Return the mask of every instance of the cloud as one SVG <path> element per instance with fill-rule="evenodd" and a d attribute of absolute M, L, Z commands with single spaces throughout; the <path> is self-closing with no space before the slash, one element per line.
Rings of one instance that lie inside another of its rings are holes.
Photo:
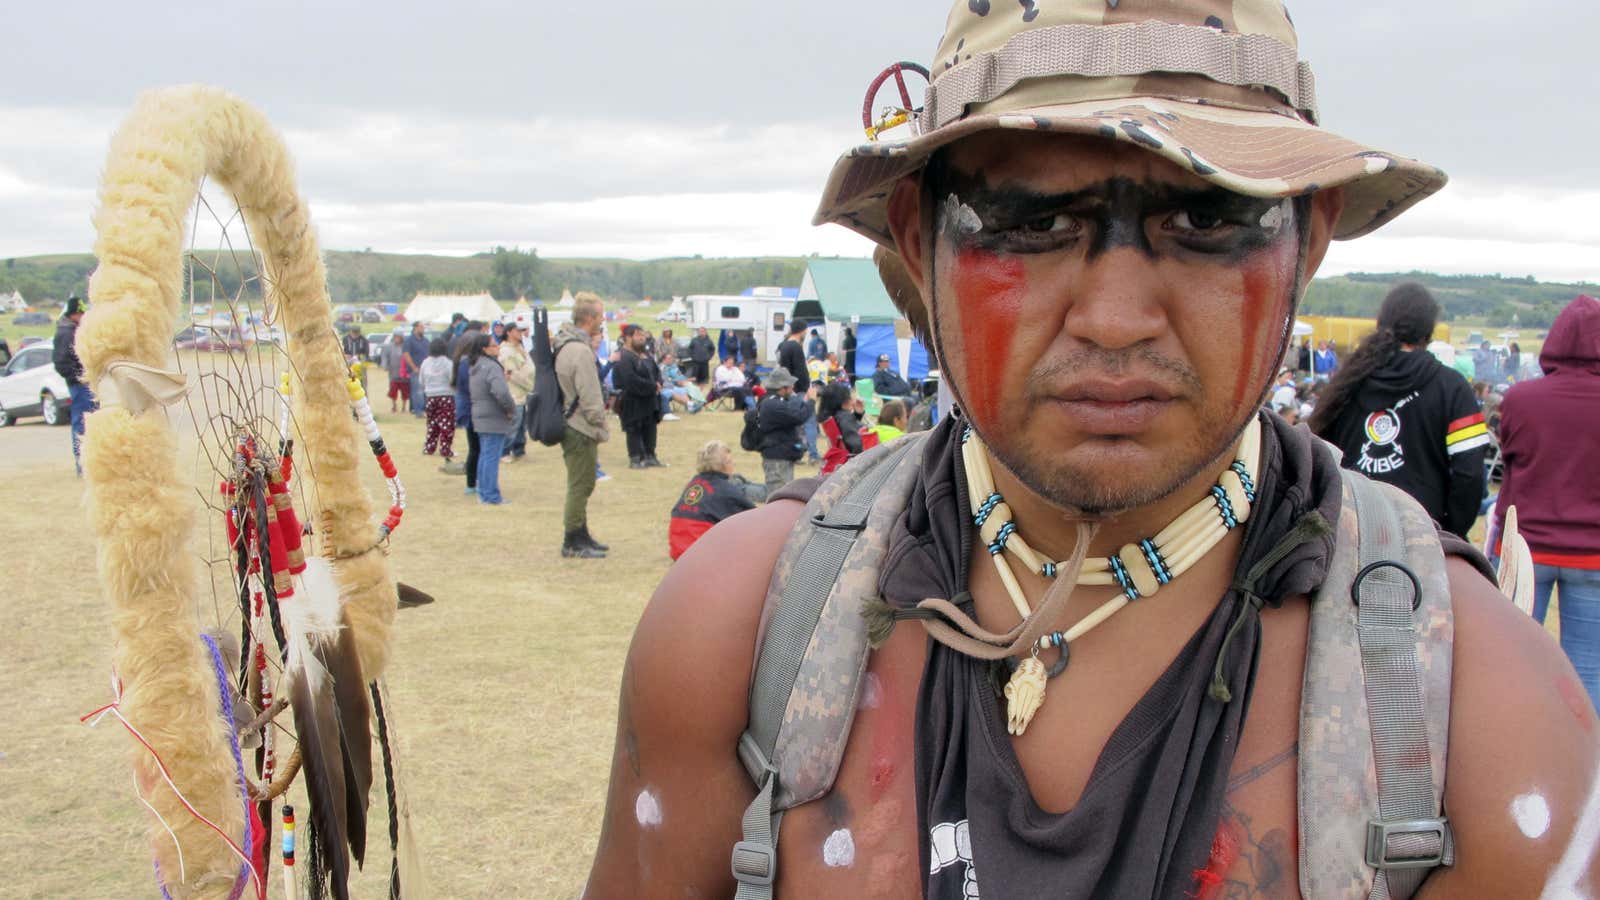
<path fill-rule="evenodd" d="M 499 244 L 535 247 L 545 256 L 610 256 L 646 258 L 680 255 L 867 255 L 872 244 L 836 226 L 813 228 L 808 224 L 824 180 L 838 153 L 858 139 L 855 127 L 811 121 L 685 123 L 621 117 L 489 116 L 407 116 L 359 109 L 319 110 L 283 129 L 326 248 L 471 254 Z M 1600 191 L 1558 189 L 1544 183 L 1462 177 L 1371 237 L 1334 244 L 1322 273 L 1426 269 L 1444 272 L 1527 274 L 1561 280 L 1600 278 Z M 90 218 L 105 145 L 122 112 L 96 108 L 0 107 L 0 257 L 87 250 L 93 240 Z M 202 232 L 195 244 L 207 247 L 211 232 Z"/>

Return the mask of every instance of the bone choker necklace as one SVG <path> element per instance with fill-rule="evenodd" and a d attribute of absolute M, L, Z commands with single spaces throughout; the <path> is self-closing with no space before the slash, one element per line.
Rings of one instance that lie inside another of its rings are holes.
<path fill-rule="evenodd" d="M 1069 645 L 1133 601 L 1153 595 L 1200 560 L 1231 531 L 1247 521 L 1255 497 L 1261 435 L 1259 419 L 1253 418 L 1245 429 L 1234 462 L 1223 471 L 1207 495 L 1154 536 L 1124 546 L 1108 557 L 1086 559 L 1076 573 L 1075 585 L 1116 585 L 1122 591 L 1068 629 L 1041 635 L 1005 685 L 1009 732 L 1020 736 L 1042 704 L 1047 680 L 1064 672 L 1069 656 Z M 963 433 L 961 453 L 974 522 L 1012 602 L 1025 623 L 1033 612 L 1011 568 L 1010 557 L 1042 577 L 1054 579 L 1071 564 L 1047 559 L 1031 548 L 1018 532 L 1009 507 L 996 490 L 985 445 L 969 425 Z M 1048 670 L 1039 658 L 1042 651 L 1059 650 L 1059 658 Z"/>

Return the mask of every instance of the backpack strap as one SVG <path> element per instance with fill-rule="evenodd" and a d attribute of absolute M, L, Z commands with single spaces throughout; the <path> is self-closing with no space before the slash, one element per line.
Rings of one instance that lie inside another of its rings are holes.
<path fill-rule="evenodd" d="M 906 505 L 911 484 L 919 468 L 926 435 L 911 436 L 864 454 L 832 475 L 815 493 L 782 550 L 767 594 L 772 613 L 764 625 L 751 681 L 749 725 L 738 744 L 738 757 L 758 789 L 742 820 L 742 839 L 732 849 L 732 872 L 738 884 L 736 900 L 770 900 L 777 867 L 777 844 L 783 811 L 821 796 L 831 789 L 846 744 L 869 651 L 863 605 L 877 594 L 877 575 L 892 527 Z"/>
<path fill-rule="evenodd" d="M 1312 606 L 1303 693 L 1299 771 L 1300 883 L 1304 896 L 1364 896 L 1377 900 L 1411 898 L 1433 868 L 1454 863 L 1453 837 L 1441 807 L 1448 732 L 1453 621 L 1443 555 L 1433 522 L 1413 499 L 1394 488 L 1342 470 L 1344 498 L 1327 578 Z"/>

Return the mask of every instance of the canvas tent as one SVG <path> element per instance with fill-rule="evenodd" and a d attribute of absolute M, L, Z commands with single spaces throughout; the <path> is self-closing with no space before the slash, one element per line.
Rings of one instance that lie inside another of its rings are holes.
<path fill-rule="evenodd" d="M 404 310 L 404 319 L 409 322 L 419 321 L 430 324 L 448 324 L 455 313 L 460 313 L 468 319 L 488 322 L 500 319 L 506 314 L 489 293 L 471 294 L 417 294 Z"/>
<path fill-rule="evenodd" d="M 19 291 L 14 291 L 8 296 L 0 295 L 0 309 L 9 312 L 18 312 L 27 310 L 28 306 L 25 300 Z"/>
<path fill-rule="evenodd" d="M 565 288 L 558 302 L 558 307 L 569 308 L 575 306 L 575 299 L 569 288 Z"/>
<path fill-rule="evenodd" d="M 876 266 L 871 259 L 814 259 L 809 261 L 798 295 L 798 301 L 817 300 L 829 321 L 853 326 L 857 338 L 854 376 L 870 378 L 879 354 L 888 354 L 893 368 L 909 380 L 925 379 L 930 367 L 927 350 L 913 335 L 909 324 L 894 307 L 879 277 Z M 838 336 L 830 330 L 830 348 L 838 348 Z"/>

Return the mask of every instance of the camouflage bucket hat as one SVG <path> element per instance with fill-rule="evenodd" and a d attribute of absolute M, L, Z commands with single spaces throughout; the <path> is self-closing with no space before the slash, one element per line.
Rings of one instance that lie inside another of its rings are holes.
<path fill-rule="evenodd" d="M 956 0 L 932 68 L 933 77 L 910 138 L 860 145 L 846 152 L 834 165 L 813 223 L 837 222 L 892 249 L 885 208 L 889 192 L 901 177 L 919 171 L 937 149 L 989 128 L 1101 136 L 1147 150 L 1221 187 L 1252 197 L 1287 197 L 1341 185 L 1347 198 L 1333 237 L 1347 239 L 1367 234 L 1443 186 L 1447 178 L 1440 169 L 1337 136 L 1317 125 L 1314 81 L 1309 65 L 1298 59 L 1297 39 L 1288 13 L 1278 0 L 1085 0 Z"/>

